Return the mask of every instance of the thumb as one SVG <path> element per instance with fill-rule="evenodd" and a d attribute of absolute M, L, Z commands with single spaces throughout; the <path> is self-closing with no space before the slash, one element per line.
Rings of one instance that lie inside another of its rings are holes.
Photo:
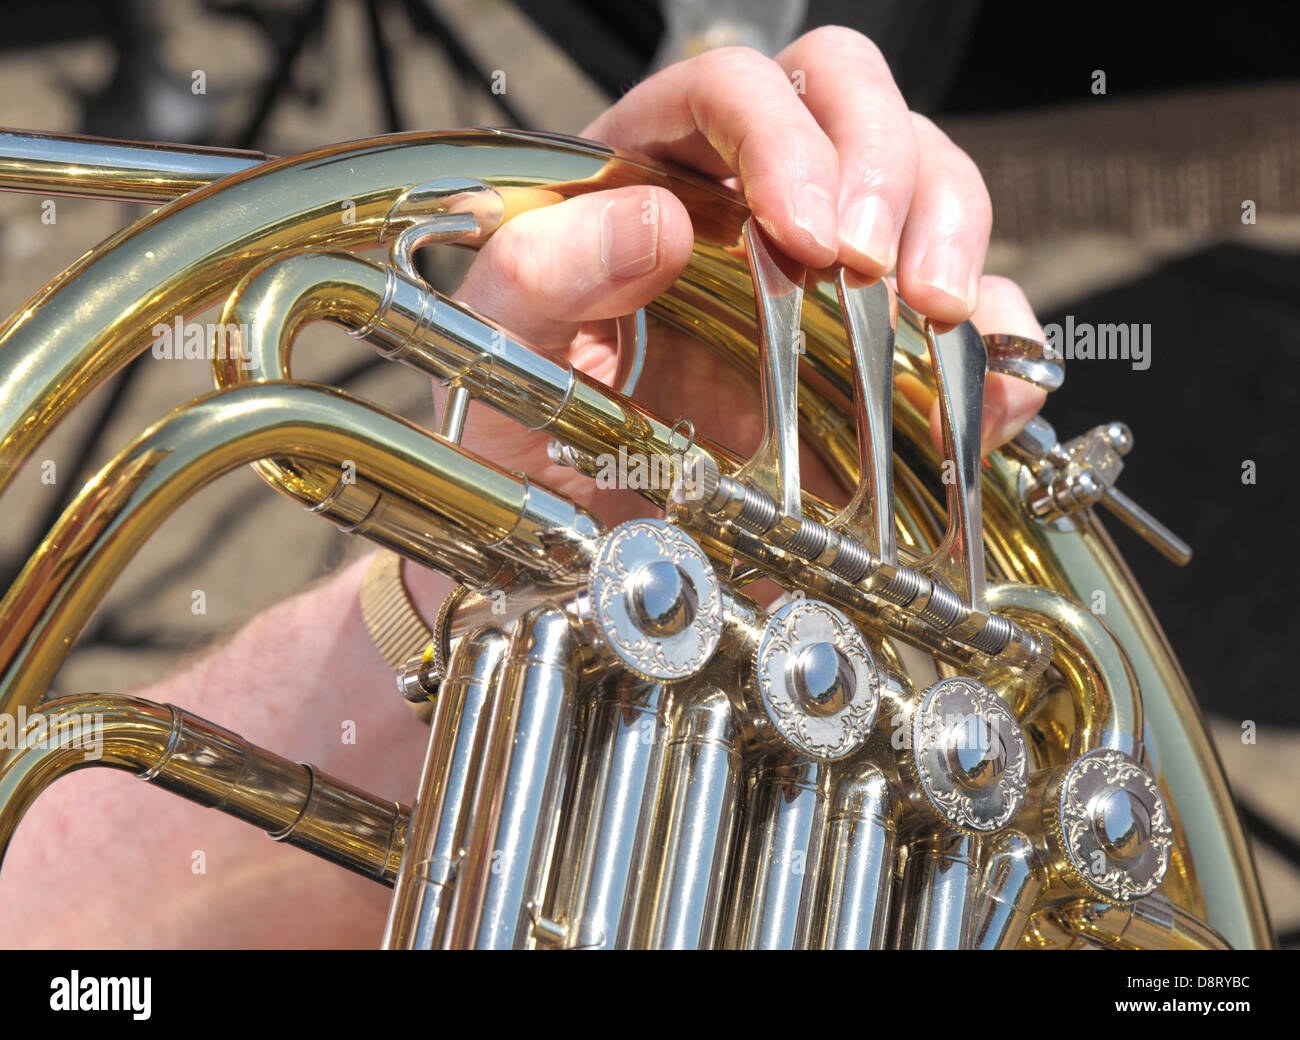
<path fill-rule="evenodd" d="M 598 377 L 614 373 L 613 346 L 603 337 L 573 344 L 583 323 L 614 318 L 642 307 L 664 292 L 685 268 L 693 245 L 693 231 L 684 206 L 668 191 L 648 185 L 595 192 L 521 214 L 502 226 L 480 250 L 456 296 L 458 300 L 487 315 L 524 342 Z"/>

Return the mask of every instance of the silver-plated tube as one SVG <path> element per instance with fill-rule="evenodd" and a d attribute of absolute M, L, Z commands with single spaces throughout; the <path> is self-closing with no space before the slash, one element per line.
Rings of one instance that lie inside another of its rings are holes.
<path fill-rule="evenodd" d="M 759 764 L 747 777 L 747 800 L 742 855 L 734 891 L 728 945 L 743 949 L 806 949 L 813 933 L 826 810 L 822 789 L 825 781 L 825 766 L 812 763 L 782 764 L 768 760 Z"/>
<path fill-rule="evenodd" d="M 715 947 L 721 931 L 727 868 L 733 830 L 740 763 L 738 725 L 727 693 L 703 680 L 691 682 L 673 707 L 663 780 L 651 841 L 658 860 L 638 914 L 631 945 L 641 948 L 702 949 Z"/>
<path fill-rule="evenodd" d="M 901 807 L 884 772 L 872 762 L 862 762 L 837 770 L 833 773 L 824 857 L 822 905 L 818 912 L 821 948 L 830 949 L 883 949 L 887 946 L 890 902 L 897 845 L 897 822 Z"/>
<path fill-rule="evenodd" d="M 569 618 L 557 607 L 543 606 L 526 613 L 516 624 L 502 669 L 500 686 L 489 721 L 483 768 L 470 805 L 474 818 L 454 905 L 452 945 L 482 948 L 530 948 L 537 943 L 535 928 L 555 864 L 568 769 L 575 741 L 576 676 L 573 666 L 574 640 Z"/>
<path fill-rule="evenodd" d="M 909 845 L 901 888 L 898 940 L 898 948 L 926 950 L 966 949 L 970 946 L 972 904 L 978 878 L 976 838 L 951 832 L 918 838 Z"/>
<path fill-rule="evenodd" d="M 984 850 L 979 893 L 972 911 L 973 947 L 979 949 L 1000 950 L 1016 948 L 1026 929 L 1045 880 L 1032 843 L 1029 838 L 1017 831 L 1007 831 L 996 837 Z"/>
<path fill-rule="evenodd" d="M 644 883 L 652 871 L 650 860 L 659 855 L 651 840 L 657 797 L 668 745 L 670 697 L 666 685 L 625 677 L 607 682 L 592 709 L 584 743 L 572 817 L 575 823 L 568 835 L 558 891 L 549 917 L 568 925 L 567 946 L 584 949 L 623 949 L 632 944 L 637 908 L 644 896 Z"/>
<path fill-rule="evenodd" d="M 465 797 L 472 789 L 488 699 L 507 646 L 506 637 L 493 629 L 482 629 L 460 640 L 454 648 L 435 701 L 429 742 L 402 866 L 396 885 L 383 945 L 388 949 L 432 949 L 441 947 L 447 932 L 446 913 L 468 827 Z"/>

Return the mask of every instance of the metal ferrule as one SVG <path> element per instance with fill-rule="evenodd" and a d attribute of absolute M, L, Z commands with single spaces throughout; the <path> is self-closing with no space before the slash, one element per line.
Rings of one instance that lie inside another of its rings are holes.
<path fill-rule="evenodd" d="M 520 618 L 513 631 L 488 725 L 483 765 L 470 804 L 473 819 L 454 902 L 452 946 L 486 948 L 532 947 L 538 942 L 533 923 L 540 920 L 547 889 L 552 880 L 561 833 L 562 809 L 576 735 L 576 676 L 572 666 L 574 635 L 568 616 L 555 607 L 539 607 Z"/>
<path fill-rule="evenodd" d="M 706 680 L 695 679 L 675 694 L 664 766 L 650 845 L 656 852 L 647 875 L 630 945 L 637 948 L 700 949 L 714 947 L 720 940 L 740 766 L 739 732 L 733 706 L 726 693 Z"/>
<path fill-rule="evenodd" d="M 760 762 L 746 777 L 745 822 L 729 924 L 728 946 L 740 949 L 807 949 L 817 935 L 815 914 L 821 874 L 827 806 L 824 792 L 826 765 L 815 763 L 785 764 L 769 760 Z"/>
<path fill-rule="evenodd" d="M 546 917 L 566 926 L 566 946 L 583 949 L 624 949 L 633 944 L 637 910 L 651 895 L 645 886 L 660 850 L 651 841 L 661 776 L 664 770 L 670 732 L 671 699 L 667 685 L 626 677 L 605 683 L 591 711 L 583 747 L 572 816 L 556 897 Z"/>
<path fill-rule="evenodd" d="M 826 949 L 884 949 L 889 939 L 888 928 L 900 806 L 886 773 L 873 762 L 865 761 L 831 768 L 830 781 L 831 790 L 822 867 L 823 882 L 817 919 L 819 933 L 814 944 Z"/>
<path fill-rule="evenodd" d="M 496 552 L 458 531 L 451 524 L 435 522 L 428 511 L 385 491 L 378 485 L 359 476 L 349 480 L 350 474 L 340 473 L 332 491 L 307 510 L 329 518 L 342 532 L 356 534 L 424 566 L 432 567 L 471 587 L 486 587 L 507 584 L 524 569 L 517 552 Z"/>
<path fill-rule="evenodd" d="M 903 875 L 896 903 L 900 910 L 898 920 L 897 947 L 901 949 L 951 950 L 969 948 L 972 942 L 972 912 L 978 877 L 978 840 L 971 835 L 948 834 L 926 835 L 913 841 L 908 846 Z"/>
<path fill-rule="evenodd" d="M 493 629 L 479 630 L 456 643 L 435 700 L 430 735 L 409 834 L 384 939 L 385 949 L 432 949 L 446 946 L 447 914 L 470 821 L 466 814 L 466 797 L 474 788 L 491 691 L 507 647 L 507 638 Z"/>
<path fill-rule="evenodd" d="M 248 742 L 239 735 L 175 707 L 131 697 L 92 694 L 65 698 L 47 703 L 39 714 L 46 724 L 46 739 L 25 742 L 8 758 L 0 775 L 0 801 L 8 810 L 0 816 L 0 860 L 20 820 L 37 796 L 60 776 L 83 767 L 99 766 L 132 771 L 140 778 L 205 807 L 215 809 L 268 831 L 269 836 L 387 885 L 393 885 L 404 849 L 410 812 L 404 806 L 368 794 L 303 764 L 293 762 Z"/>

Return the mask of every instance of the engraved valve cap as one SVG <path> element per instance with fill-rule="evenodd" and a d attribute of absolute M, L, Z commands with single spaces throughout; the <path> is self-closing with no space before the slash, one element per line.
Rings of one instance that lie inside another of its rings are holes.
<path fill-rule="evenodd" d="M 1109 902 L 1131 902 L 1151 893 L 1160 885 L 1167 870 L 1172 842 L 1172 829 L 1164 799 L 1149 773 L 1120 751 L 1102 748 L 1086 753 L 1073 763 L 1061 781 L 1059 797 L 1049 804 L 1048 832 L 1064 859 L 1066 879 Z"/>
<path fill-rule="evenodd" d="M 1028 778 L 1028 757 L 1024 736 L 1010 708 L 986 685 L 972 678 L 956 677 L 940 680 L 925 693 L 912 718 L 910 751 L 904 758 L 905 772 L 923 796 L 921 804 L 946 825 L 966 834 L 991 833 L 1004 827 L 1023 804 Z"/>
<path fill-rule="evenodd" d="M 603 642 L 623 664 L 645 680 L 675 681 L 696 674 L 712 656 L 719 643 L 722 627 L 722 603 L 719 583 L 707 557 L 691 538 L 677 528 L 661 520 L 641 519 L 618 525 L 605 539 L 590 570 L 589 590 L 593 619 Z"/>
<path fill-rule="evenodd" d="M 825 603 L 797 598 L 774 611 L 764 626 L 755 657 L 755 673 L 763 708 L 778 737 L 803 755 L 827 761 L 843 758 L 863 746 L 874 724 L 879 706 L 879 675 L 873 655 L 857 629 L 842 613 Z"/>

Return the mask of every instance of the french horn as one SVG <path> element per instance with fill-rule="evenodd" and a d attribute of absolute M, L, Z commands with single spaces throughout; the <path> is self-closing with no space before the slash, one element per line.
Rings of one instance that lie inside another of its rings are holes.
<path fill-rule="evenodd" d="M 0 133 L 0 189 L 149 202 L 158 208 L 93 249 L 34 295 L 0 330 L 0 483 L 10 477 L 81 400 L 149 346 L 152 328 L 224 301 L 222 323 L 250 331 L 214 360 L 215 392 L 179 406 L 133 440 L 80 491 L 0 602 L 0 713 L 21 720 L 41 711 L 50 739 L 18 743 L 0 771 L 0 850 L 42 790 L 73 768 L 115 767 L 393 888 L 387 948 L 1243 948 L 1273 943 L 1250 851 L 1195 697 L 1142 593 L 1096 515 L 1102 505 L 1178 563 L 1190 550 L 1114 485 L 1132 434 L 1117 422 L 1062 442 L 1042 419 L 985 461 L 979 450 L 983 380 L 990 369 L 1056 386 L 1062 366 L 1039 345 L 962 326 L 942 333 L 902 305 L 894 323 L 885 286 L 809 280 L 774 251 L 733 193 L 591 141 L 503 129 L 390 135 L 283 158 L 12 131 Z M 460 584 L 438 615 L 431 642 L 398 676 L 399 693 L 432 705 L 427 756 L 412 807 L 365 792 L 173 707 L 102 693 L 43 701 L 54 674 L 117 575 L 169 512 L 206 484 L 244 464 L 313 513 Z M 412 268 L 412 250 L 433 240 L 475 247 L 520 211 L 626 183 L 664 186 L 688 208 L 697 235 L 690 265 L 649 315 L 698 338 L 761 386 L 766 434 L 749 460 L 696 436 L 690 416 L 656 415 L 634 397 L 643 317 L 622 322 L 624 369 L 617 391 L 546 356 L 428 286 Z M 595 479 L 610 456 L 650 460 L 674 475 L 644 488 L 645 516 L 612 527 L 529 476 L 508 472 L 459 444 L 465 405 L 472 398 L 553 437 L 552 457 Z M 293 339 L 311 322 L 338 324 L 385 357 L 441 382 L 451 393 L 440 431 L 430 432 L 341 390 L 291 378 Z M 853 498 L 838 509 L 801 486 L 800 442 L 824 459 Z M 101 718 L 103 756 L 87 762 L 75 739 L 83 718 Z M 925 400 L 940 400 L 944 451 L 931 445 Z M 749 593 L 760 578 L 785 590 L 766 606 Z"/>

